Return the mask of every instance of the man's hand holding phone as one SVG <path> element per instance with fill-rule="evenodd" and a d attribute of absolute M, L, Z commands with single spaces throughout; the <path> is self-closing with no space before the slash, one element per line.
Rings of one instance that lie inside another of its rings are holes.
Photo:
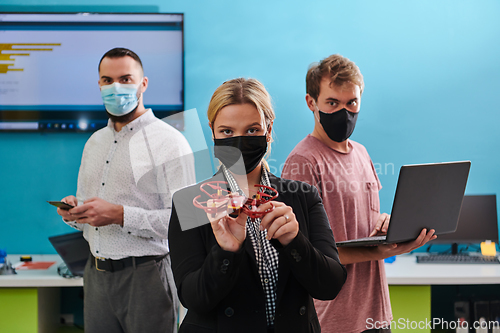
<path fill-rule="evenodd" d="M 112 204 L 102 199 L 96 197 L 86 200 L 82 205 L 78 206 L 78 201 L 75 196 L 70 195 L 64 198 L 59 202 L 50 201 L 49 203 L 57 207 L 57 213 L 62 217 L 65 222 L 70 222 L 74 221 L 78 223 L 86 223 L 92 226 L 97 227 L 113 224 L 117 224 L 123 227 L 123 220 L 124 210 L 123 206 Z"/>
<path fill-rule="evenodd" d="M 65 222 L 75 221 L 76 219 L 77 218 L 73 217 L 71 213 L 69 213 L 69 210 L 61 207 L 57 207 L 57 213 L 61 216 Z M 62 198 L 61 202 L 66 203 L 74 207 L 78 206 L 78 201 L 76 197 L 72 195 Z"/>
<path fill-rule="evenodd" d="M 97 197 L 93 197 L 84 201 L 83 204 L 70 210 L 72 221 L 76 221 L 78 223 L 85 223 L 95 227 L 99 227 L 113 224 L 117 224 L 123 226 L 124 209 L 122 205 L 115 205 Z"/>

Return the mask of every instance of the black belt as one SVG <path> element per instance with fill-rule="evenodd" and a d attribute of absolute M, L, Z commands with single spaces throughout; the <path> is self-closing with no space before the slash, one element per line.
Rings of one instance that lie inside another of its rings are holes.
<path fill-rule="evenodd" d="M 163 255 L 153 256 L 131 257 L 127 257 L 122 259 L 117 260 L 107 259 L 99 257 L 94 257 L 91 253 L 91 266 L 93 266 L 99 271 L 103 271 L 114 272 L 119 271 L 127 267 L 131 267 L 133 266 L 142 264 L 153 260 L 157 261 L 161 260 L 167 256 L 167 254 Z"/>

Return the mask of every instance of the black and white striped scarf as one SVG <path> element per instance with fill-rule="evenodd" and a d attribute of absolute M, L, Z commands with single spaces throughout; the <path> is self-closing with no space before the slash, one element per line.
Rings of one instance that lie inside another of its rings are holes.
<path fill-rule="evenodd" d="M 278 266 L 279 260 L 277 251 L 266 238 L 267 236 L 267 230 L 260 231 L 259 228 L 261 222 L 261 218 L 252 219 L 249 217 L 246 224 L 247 233 L 252 243 L 255 253 L 259 274 L 264 292 L 266 297 L 266 317 L 268 326 L 273 326 L 274 322 L 276 297 L 278 274 Z M 242 195 L 244 194 L 231 174 L 223 164 L 222 169 L 225 177 L 228 182 L 231 192 L 238 192 Z M 260 184 L 270 186 L 268 174 L 266 169 L 262 167 L 262 172 Z"/>

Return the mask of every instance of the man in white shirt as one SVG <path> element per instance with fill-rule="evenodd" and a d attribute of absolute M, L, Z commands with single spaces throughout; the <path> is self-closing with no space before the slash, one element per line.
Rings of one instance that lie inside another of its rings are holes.
<path fill-rule="evenodd" d="M 167 240 L 168 224 L 171 212 L 172 192 L 195 182 L 193 154 L 188 143 L 180 132 L 154 116 L 152 110 L 144 108 L 143 95 L 148 86 L 148 79 L 144 75 L 141 59 L 132 51 L 121 47 L 109 51 L 103 56 L 99 65 L 99 84 L 103 101 L 110 119 L 106 127 L 94 133 L 86 143 L 79 172 L 77 194 L 61 200 L 77 207 L 67 210 L 58 209 L 58 213 L 70 226 L 83 231 L 85 239 L 89 242 L 91 254 L 84 273 L 84 314 L 85 330 L 89 332 L 175 332 L 178 302 L 170 266 L 169 250 Z"/>

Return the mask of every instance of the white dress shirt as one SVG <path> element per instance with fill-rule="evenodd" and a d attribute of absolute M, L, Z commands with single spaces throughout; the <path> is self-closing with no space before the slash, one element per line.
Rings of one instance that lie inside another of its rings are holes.
<path fill-rule="evenodd" d="M 108 120 L 108 126 L 94 133 L 87 142 L 84 149 L 78 177 L 77 199 L 79 205 L 93 197 L 98 197 L 110 203 L 122 205 L 124 209 L 123 226 L 115 224 L 99 227 L 93 227 L 88 224 L 81 224 L 74 222 L 66 222 L 71 226 L 83 231 L 85 239 L 89 242 L 91 252 L 96 257 L 116 259 L 132 256 L 161 255 L 169 252 L 167 239 L 173 192 L 187 186 L 195 183 L 194 160 L 192 151 L 187 141 L 179 131 L 155 117 L 149 108 L 145 113 L 122 128 L 120 132 L 116 132 L 112 122 Z"/>

